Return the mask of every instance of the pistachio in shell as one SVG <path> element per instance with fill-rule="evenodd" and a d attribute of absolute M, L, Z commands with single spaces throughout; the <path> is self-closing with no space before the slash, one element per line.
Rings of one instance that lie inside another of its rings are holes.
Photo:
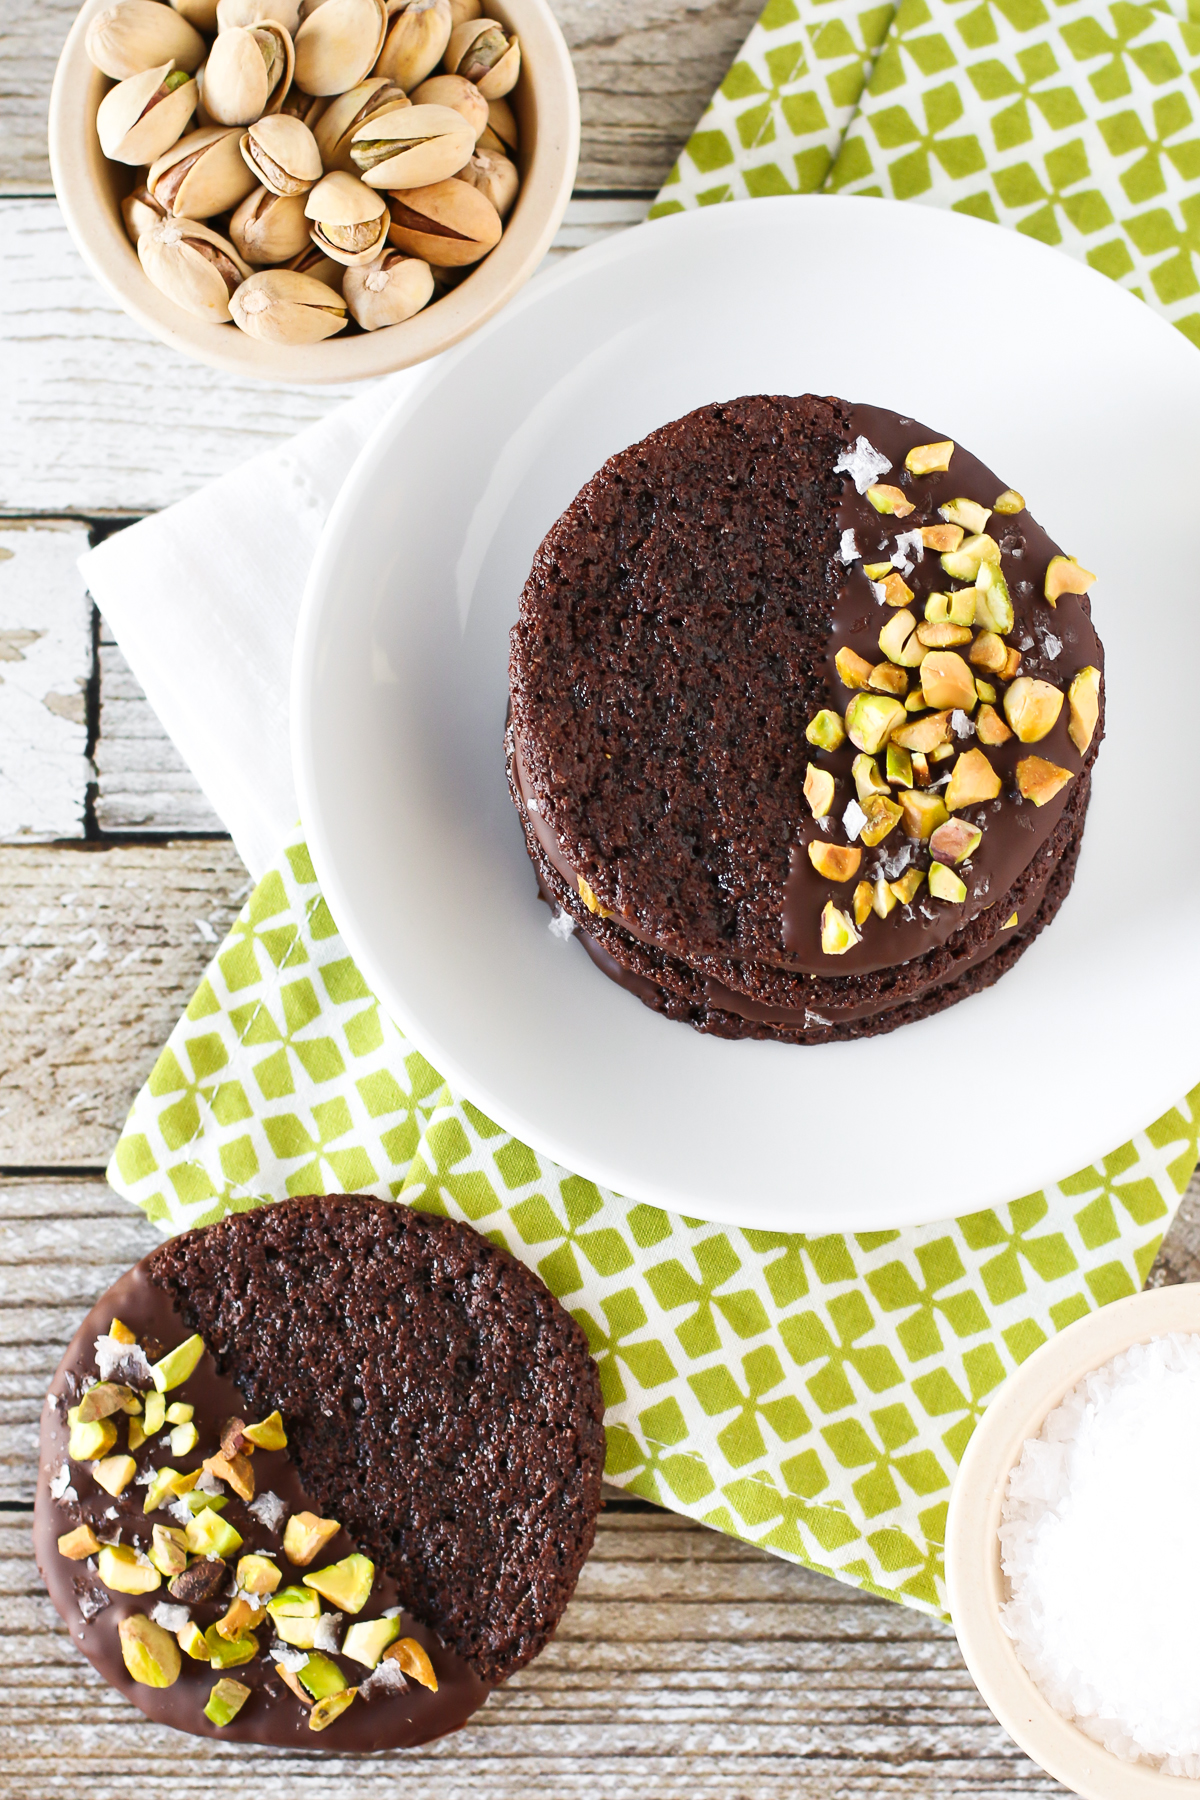
<path fill-rule="evenodd" d="M 155 287 L 191 315 L 211 323 L 222 323 L 230 319 L 230 298 L 252 272 L 229 241 L 199 221 L 166 218 L 142 234 L 136 245 L 142 268 Z"/>
<path fill-rule="evenodd" d="M 121 212 L 130 241 L 135 247 L 143 233 L 167 216 L 165 209 L 151 194 L 148 188 L 143 186 L 126 196 L 121 203 Z"/>
<path fill-rule="evenodd" d="M 235 325 L 258 340 L 279 345 L 303 345 L 321 341 L 346 328 L 348 316 L 345 302 L 333 288 L 311 276 L 291 269 L 269 269 L 255 273 L 236 290 L 230 309 Z"/>
<path fill-rule="evenodd" d="M 167 62 L 193 72 L 205 57 L 205 40 L 183 17 L 157 0 L 117 0 L 95 15 L 90 23 L 85 38 L 85 50 L 91 62 L 114 80 L 121 81 Z"/>
<path fill-rule="evenodd" d="M 515 85 L 520 73 L 520 47 L 518 38 L 507 33 L 503 25 L 494 20 L 478 18 L 463 23 L 452 31 L 444 60 L 445 71 L 461 75 L 476 84 L 486 100 L 504 97 Z"/>
<path fill-rule="evenodd" d="M 370 331 L 402 322 L 413 316 L 429 302 L 434 292 L 434 275 L 426 262 L 389 248 L 370 264 L 348 268 L 344 276 L 343 293 L 351 314 L 362 329 Z"/>
<path fill-rule="evenodd" d="M 363 81 L 372 70 L 381 50 L 388 22 L 384 0 L 323 0 L 323 4 L 306 14 L 295 37 L 295 81 L 305 93 L 322 96 L 340 95 Z"/>
<path fill-rule="evenodd" d="M 476 143 L 488 124 L 488 104 L 473 83 L 460 76 L 442 73 L 429 78 L 413 91 L 410 97 L 414 105 L 436 104 L 458 112 L 473 130 Z"/>
<path fill-rule="evenodd" d="M 432 74 L 446 52 L 451 38 L 452 24 L 449 0 L 410 0 L 392 21 L 377 67 L 377 72 L 388 77 L 410 92 Z"/>
<path fill-rule="evenodd" d="M 311 96 L 305 93 L 293 82 L 279 109 L 284 116 L 295 116 L 315 132 L 317 124 L 322 118 L 330 103 L 326 98 Z"/>
<path fill-rule="evenodd" d="M 299 26 L 301 8 L 298 0 L 217 0 L 215 11 L 216 28 L 222 32 L 236 27 L 247 28 L 270 21 L 280 24 L 293 38 Z"/>
<path fill-rule="evenodd" d="M 492 154 L 503 154 L 514 160 L 519 147 L 519 132 L 515 116 L 507 100 L 500 98 L 488 100 L 488 124 L 478 140 L 478 148 Z"/>
<path fill-rule="evenodd" d="M 97 131 L 104 154 L 111 160 L 134 166 L 148 165 L 170 148 L 185 131 L 197 102 L 198 90 L 195 78 L 185 70 L 174 70 L 169 62 L 144 71 L 117 84 L 103 97 L 96 116 Z"/>
<path fill-rule="evenodd" d="M 324 168 L 328 173 L 340 169 L 354 173 L 349 144 L 355 132 L 370 117 L 394 109 L 400 109 L 409 105 L 409 98 L 398 85 L 380 76 L 373 76 L 344 93 L 330 100 L 315 129 L 314 133 Z"/>
<path fill-rule="evenodd" d="M 468 163 L 460 170 L 455 178 L 468 183 L 484 195 L 492 203 L 501 219 L 506 219 L 519 192 L 520 178 L 517 168 L 508 158 L 477 150 Z"/>
<path fill-rule="evenodd" d="M 480 17 L 482 13 L 481 0 L 450 0 L 452 27 L 456 27 L 461 24 Z"/>
<path fill-rule="evenodd" d="M 345 267 L 329 258 L 323 250 L 309 240 L 302 252 L 287 262 L 287 267 L 321 281 L 335 290 L 338 294 L 342 293 L 346 271 Z"/>
<path fill-rule="evenodd" d="M 467 182 L 451 179 L 417 189 L 388 194 L 392 222 L 388 234 L 391 245 L 441 268 L 463 267 L 478 261 L 492 249 L 502 236 L 503 224 L 496 209 L 487 196 Z"/>
<path fill-rule="evenodd" d="M 190 24 L 199 31 L 213 34 L 218 28 L 218 0 L 168 0 L 173 8 Z"/>
<path fill-rule="evenodd" d="M 236 207 L 258 183 L 240 155 L 239 131 L 217 126 L 193 132 L 184 137 L 149 167 L 146 184 L 154 198 L 176 217 L 207 219 Z"/>
<path fill-rule="evenodd" d="M 309 225 L 304 212 L 304 195 L 279 196 L 260 186 L 241 203 L 230 220 L 229 235 L 239 253 L 247 263 L 254 265 L 286 264 L 310 246 Z"/>
<path fill-rule="evenodd" d="M 233 27 L 218 34 L 203 69 L 202 82 L 204 108 L 215 123 L 230 126 L 251 124 L 268 111 L 278 111 L 291 84 L 294 56 L 292 41 L 285 29 L 273 21 L 250 27 Z"/>
<path fill-rule="evenodd" d="M 320 154 L 313 133 L 297 118 L 275 114 L 256 120 L 239 139 L 242 157 L 264 187 L 279 196 L 299 195 L 306 192 L 320 179 L 323 172 Z"/>
<path fill-rule="evenodd" d="M 390 219 L 385 197 L 345 171 L 336 171 L 324 177 L 308 194 L 304 210 L 311 223 L 311 240 L 333 260 L 347 267 L 370 262 L 379 254 L 386 242 Z"/>
<path fill-rule="evenodd" d="M 423 187 L 449 178 L 465 165 L 475 148 L 474 132 L 461 115 L 447 106 L 425 105 L 394 110 L 369 120 L 352 136 L 351 159 L 367 185 L 381 189 Z"/>

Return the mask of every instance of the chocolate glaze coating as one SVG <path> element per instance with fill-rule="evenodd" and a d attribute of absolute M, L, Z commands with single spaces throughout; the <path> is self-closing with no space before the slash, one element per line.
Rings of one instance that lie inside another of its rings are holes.
<path fill-rule="evenodd" d="M 847 908 L 854 887 L 819 877 L 806 856 L 807 841 L 851 842 L 839 816 L 854 796 L 852 744 L 829 755 L 806 744 L 803 729 L 821 706 L 843 712 L 850 698 L 833 662 L 843 644 L 876 663 L 879 629 L 890 615 L 863 572 L 863 561 L 885 560 L 900 533 L 938 522 L 937 506 L 960 495 L 990 507 L 1005 485 L 958 445 L 948 473 L 914 477 L 903 470 L 906 450 L 941 434 L 885 410 L 815 398 L 752 396 L 687 415 L 610 460 L 551 530 L 536 557 L 512 636 L 509 780 L 540 887 L 581 926 L 594 961 L 651 1005 L 721 1035 L 768 1035 L 805 1043 L 888 1028 L 989 985 L 1054 914 L 1071 882 L 1052 878 L 1062 857 L 1073 872 L 1104 715 L 1083 757 L 1067 737 L 1067 707 L 1042 743 L 987 748 L 1004 784 L 1000 800 L 955 815 L 984 828 L 982 845 L 960 870 L 969 890 L 965 905 L 935 902 L 924 892 L 885 920 L 868 917 L 859 945 L 836 959 L 821 951 L 818 920 L 826 899 Z M 1064 596 L 1052 610 L 1041 595 L 1045 568 L 1058 549 L 1027 512 L 990 518 L 1017 617 L 1006 642 L 1023 647 L 1021 671 L 1065 689 L 1079 667 L 1103 665 L 1086 598 Z M 916 509 L 906 517 L 880 515 L 833 464 L 862 434 L 894 464 L 879 479 L 901 487 Z M 1032 752 L 1068 769 L 1074 779 L 1043 808 L 1021 800 L 1014 781 L 1017 759 Z M 801 792 L 810 761 L 833 772 L 838 791 L 828 829 L 820 831 Z M 928 594 L 953 588 L 935 552 L 925 551 L 906 575 L 918 619 Z M 899 827 L 874 851 L 865 847 L 857 880 L 873 878 L 906 842 Z M 611 918 L 596 917 L 578 896 L 581 875 Z M 838 553 L 844 531 L 854 529 L 859 555 L 847 565 Z M 911 849 L 918 868 L 929 865 L 928 847 Z"/>

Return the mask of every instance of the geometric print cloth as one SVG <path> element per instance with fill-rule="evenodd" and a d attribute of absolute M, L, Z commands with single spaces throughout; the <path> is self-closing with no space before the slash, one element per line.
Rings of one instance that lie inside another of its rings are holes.
<path fill-rule="evenodd" d="M 682 155 L 650 215 L 763 194 L 833 192 L 914 200 L 997 222 L 1066 251 L 1146 300 L 1200 346 L 1200 6 L 1118 0 L 901 0 L 901 5 L 861 9 L 845 0 L 771 0 Z"/>
<path fill-rule="evenodd" d="M 917 1229 L 815 1237 L 726 1228 L 629 1202 L 537 1156 L 449 1088 L 376 1003 L 349 955 L 321 895 L 304 842 L 298 835 L 251 895 L 138 1097 L 107 1172 L 111 1185 L 170 1233 L 292 1194 L 359 1190 L 467 1221 L 535 1269 L 581 1323 L 599 1365 L 606 1406 L 608 1479 L 625 1489 L 860 1587 L 935 1613 L 945 1612 L 941 1554 L 950 1483 L 976 1421 L 1007 1375 L 1045 1339 L 1081 1315 L 1140 1288 L 1196 1163 L 1200 1088 L 1100 1164 L 1008 1205 Z"/>

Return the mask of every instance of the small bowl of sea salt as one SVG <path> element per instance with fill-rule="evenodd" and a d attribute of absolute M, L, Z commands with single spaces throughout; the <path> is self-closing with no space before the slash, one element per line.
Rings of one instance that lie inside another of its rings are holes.
<path fill-rule="evenodd" d="M 988 1706 L 1021 1747 L 1048 1772 L 1087 1800 L 1161 1800 L 1168 1795 L 1200 1797 L 1200 1283 L 1146 1292 L 1090 1314 L 1044 1345 L 1010 1378 L 980 1422 L 960 1468 L 950 1503 L 945 1558 L 949 1605 L 964 1658 Z"/>

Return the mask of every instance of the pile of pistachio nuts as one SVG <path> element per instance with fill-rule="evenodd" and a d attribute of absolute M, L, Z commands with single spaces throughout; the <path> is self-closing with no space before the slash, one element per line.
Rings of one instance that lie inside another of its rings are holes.
<path fill-rule="evenodd" d="M 214 324 L 229 322 L 266 343 L 302 346 L 356 327 L 368 331 L 401 323 L 462 280 L 498 243 L 519 188 L 517 124 L 508 99 L 522 72 L 520 42 L 499 22 L 482 16 L 481 0 L 125 0 L 115 0 L 91 19 L 85 42 L 90 61 L 115 83 L 100 102 L 96 126 L 105 157 L 137 170 L 133 191 L 121 202 L 125 224 L 147 278 L 188 314 Z"/>

